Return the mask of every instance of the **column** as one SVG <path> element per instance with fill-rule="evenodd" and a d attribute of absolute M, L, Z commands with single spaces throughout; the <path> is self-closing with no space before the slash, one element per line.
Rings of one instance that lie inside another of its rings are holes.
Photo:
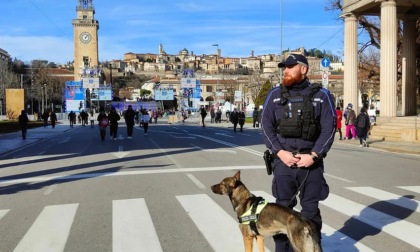
<path fill-rule="evenodd" d="M 396 116 L 397 108 L 397 15 L 396 0 L 383 0 L 381 4 L 381 41 L 380 58 L 381 62 L 380 67 L 380 98 L 381 96 L 380 112 L 381 116 L 394 117 Z"/>
<path fill-rule="evenodd" d="M 402 71 L 403 75 L 402 82 L 402 115 L 409 116 L 416 115 L 416 54 L 416 39 L 417 35 L 416 26 L 416 18 L 407 16 L 403 18 L 403 62 L 404 62 Z"/>
<path fill-rule="evenodd" d="M 352 103 L 354 107 L 352 108 L 356 111 L 358 111 L 358 90 L 357 86 L 358 78 L 358 69 L 357 65 L 358 61 L 357 32 L 357 18 L 354 14 L 350 13 L 345 13 L 341 16 L 344 17 L 344 68 L 344 87 L 343 91 L 344 95 L 344 109 L 348 103 Z"/>

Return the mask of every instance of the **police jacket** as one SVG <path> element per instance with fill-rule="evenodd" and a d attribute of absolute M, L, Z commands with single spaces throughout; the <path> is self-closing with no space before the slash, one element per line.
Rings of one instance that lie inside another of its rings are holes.
<path fill-rule="evenodd" d="M 312 105 L 314 109 L 314 117 L 319 120 L 320 128 L 320 132 L 317 138 L 313 141 L 306 140 L 299 138 L 287 138 L 277 133 L 276 129 L 278 120 L 281 120 L 282 116 L 283 106 L 281 103 L 282 97 L 281 86 L 278 86 L 269 92 L 264 103 L 263 110 L 261 115 L 262 133 L 265 144 L 276 155 L 280 150 L 293 151 L 299 151 L 302 153 L 316 152 L 319 157 L 325 157 L 332 145 L 334 138 L 336 122 L 336 115 L 334 103 L 328 90 L 323 88 L 314 94 L 312 101 Z M 290 97 L 299 96 L 306 96 L 310 93 L 312 84 L 306 78 L 302 83 L 288 88 Z"/>

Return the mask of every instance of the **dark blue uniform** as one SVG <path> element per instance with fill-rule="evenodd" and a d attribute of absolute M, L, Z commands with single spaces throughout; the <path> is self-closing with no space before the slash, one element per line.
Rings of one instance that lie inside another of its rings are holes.
<path fill-rule="evenodd" d="M 318 157 L 325 157 L 332 145 L 334 138 L 336 119 L 335 107 L 330 94 L 328 90 L 321 88 L 314 96 L 312 100 L 315 116 L 320 121 L 321 131 L 319 137 L 314 141 L 309 141 L 298 138 L 286 138 L 276 133 L 276 123 L 282 116 L 283 109 L 281 103 L 281 87 L 276 87 L 269 92 L 265 101 L 262 113 L 262 133 L 265 144 L 275 155 L 281 150 L 292 151 L 298 151 L 302 153 L 308 153 L 313 152 L 317 153 Z M 329 193 L 329 188 L 323 175 L 324 169 L 322 159 L 314 163 L 311 167 L 299 169 L 289 167 L 277 157 L 274 162 L 273 180 L 272 185 L 272 192 L 278 204 L 287 206 L 301 185 L 299 197 L 302 208 L 301 214 L 306 217 L 312 220 L 320 231 L 322 224 L 322 220 L 318 206 L 320 200 L 326 199 Z M 290 87 L 289 90 L 290 97 L 299 96 L 306 96 L 310 93 L 312 84 L 306 79 L 301 84 Z M 276 245 L 276 251 L 293 251 L 288 242 L 287 236 L 283 235 L 278 235 L 274 237 Z M 296 201 L 290 206 L 293 207 L 296 205 Z"/>

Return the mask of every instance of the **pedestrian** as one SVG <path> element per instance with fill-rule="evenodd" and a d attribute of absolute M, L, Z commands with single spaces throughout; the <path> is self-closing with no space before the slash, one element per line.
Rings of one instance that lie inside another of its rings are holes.
<path fill-rule="evenodd" d="M 57 116 L 55 112 L 53 110 L 50 115 L 50 119 L 53 130 L 54 129 L 56 124 L 57 118 Z"/>
<path fill-rule="evenodd" d="M 350 103 L 349 103 L 346 109 L 346 118 L 345 122 L 346 128 L 346 135 L 344 139 L 352 139 L 350 138 L 356 139 L 356 134 L 354 124 L 356 119 L 356 115 L 354 110 L 353 109 L 353 105 Z"/>
<path fill-rule="evenodd" d="M 90 125 L 92 129 L 93 127 L 94 129 L 94 123 L 95 119 L 94 114 L 92 109 L 89 114 Z"/>
<path fill-rule="evenodd" d="M 83 109 L 80 114 L 81 122 L 82 122 L 82 126 L 86 126 L 87 125 L 88 117 L 87 111 L 86 113 Z"/>
<path fill-rule="evenodd" d="M 76 123 L 76 115 L 74 111 L 70 111 L 70 113 L 68 115 L 69 122 L 70 124 L 70 128 L 73 128 L 75 123 Z"/>
<path fill-rule="evenodd" d="M 147 136 L 148 126 L 150 120 L 150 116 L 146 109 L 142 109 L 144 110 L 141 110 L 141 119 L 143 126 L 144 132 L 144 136 Z"/>
<path fill-rule="evenodd" d="M 253 124 L 253 128 L 259 127 L 258 119 L 259 115 L 258 117 L 259 112 L 258 114 L 259 110 L 258 112 L 257 107 L 254 107 L 253 114 L 252 112 Z"/>
<path fill-rule="evenodd" d="M 203 106 L 200 108 L 201 122 L 202 127 L 205 127 L 205 118 L 207 114 L 207 111 L 206 110 Z"/>
<path fill-rule="evenodd" d="M 233 125 L 233 129 L 235 133 L 236 131 L 236 130 L 238 122 L 239 117 L 237 109 L 235 108 L 231 114 L 230 112 L 230 121 Z"/>
<path fill-rule="evenodd" d="M 185 110 L 183 108 L 181 111 L 182 123 L 184 126 L 185 121 L 187 118 L 187 114 Z"/>
<path fill-rule="evenodd" d="M 109 120 L 107 115 L 103 107 L 100 107 L 99 114 L 97 118 L 99 129 L 100 131 L 100 135 L 102 142 L 105 141 L 106 132 L 106 128 L 107 128 L 109 124 Z"/>
<path fill-rule="evenodd" d="M 273 195 L 276 199 L 276 203 L 293 209 L 297 204 L 297 195 L 300 199 L 301 214 L 313 222 L 317 229 L 319 236 L 322 224 L 322 220 L 319 207 L 319 201 L 326 199 L 329 193 L 329 188 L 323 175 L 324 171 L 323 159 L 332 146 L 334 139 L 336 119 L 335 110 L 331 95 L 328 90 L 323 88 L 318 84 L 311 84 L 307 77 L 309 65 L 305 56 L 298 54 L 290 54 L 285 61 L 278 64 L 279 68 L 284 68 L 282 84 L 270 90 L 266 97 L 261 115 L 261 125 L 264 142 L 273 155 L 273 178 L 272 185 Z M 275 244 L 275 252 L 291 251 L 290 244 L 286 235 L 280 234 L 273 237 Z"/>
<path fill-rule="evenodd" d="M 342 126 L 342 122 L 343 114 L 340 107 L 338 105 L 336 108 L 337 123 L 336 121 L 336 132 L 340 133 L 339 134 L 339 140 L 342 140 L 342 132 L 341 130 Z"/>
<path fill-rule="evenodd" d="M 108 115 L 108 117 L 110 125 L 110 131 L 111 139 L 117 140 L 118 124 L 119 119 L 120 121 L 120 115 L 117 113 L 115 108 L 113 107 Z"/>
<path fill-rule="evenodd" d="M 370 127 L 370 123 L 369 116 L 368 116 L 366 108 L 362 107 L 360 113 L 357 117 L 355 121 L 356 132 L 357 136 L 359 139 L 360 143 L 360 147 L 368 147 L 368 145 L 367 140 L 366 142 L 368 132 Z"/>
<path fill-rule="evenodd" d="M 25 110 L 22 110 L 21 113 L 18 118 L 19 123 L 22 133 L 22 139 L 25 140 L 26 138 L 27 132 L 27 128 L 28 122 L 29 120 Z"/>
<path fill-rule="evenodd" d="M 45 110 L 43 114 L 42 113 L 43 123 L 44 128 L 46 128 L 48 126 L 48 122 L 49 114 L 48 110 Z"/>
<path fill-rule="evenodd" d="M 215 114 L 214 107 L 212 107 L 210 111 L 211 119 L 211 123 L 214 123 L 215 121 Z"/>
<path fill-rule="evenodd" d="M 245 113 L 242 111 L 241 110 L 238 114 L 238 122 L 240 126 L 240 132 L 243 132 L 243 128 L 245 121 Z"/>
<path fill-rule="evenodd" d="M 127 111 L 126 110 L 124 116 L 127 129 L 127 139 L 133 139 L 132 137 L 134 125 L 134 121 L 135 113 L 133 109 L 132 110 L 132 105 L 129 105 Z"/>
<path fill-rule="evenodd" d="M 220 108 L 218 108 L 216 113 L 216 117 L 215 122 L 217 123 L 221 123 L 222 111 L 221 112 Z"/>

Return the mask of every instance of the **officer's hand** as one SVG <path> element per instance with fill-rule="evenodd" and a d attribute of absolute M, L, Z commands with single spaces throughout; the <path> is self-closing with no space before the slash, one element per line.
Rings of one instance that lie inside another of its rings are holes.
<path fill-rule="evenodd" d="M 296 156 L 293 156 L 292 152 L 287 151 L 283 150 L 282 150 L 278 152 L 277 155 L 283 163 L 290 167 L 297 164 L 300 160 L 301 159 Z"/>
<path fill-rule="evenodd" d="M 313 165 L 314 163 L 314 162 L 311 155 L 309 154 L 296 154 L 295 157 L 300 159 L 299 160 L 297 163 L 296 163 L 298 167 L 303 168 L 307 168 Z"/>

